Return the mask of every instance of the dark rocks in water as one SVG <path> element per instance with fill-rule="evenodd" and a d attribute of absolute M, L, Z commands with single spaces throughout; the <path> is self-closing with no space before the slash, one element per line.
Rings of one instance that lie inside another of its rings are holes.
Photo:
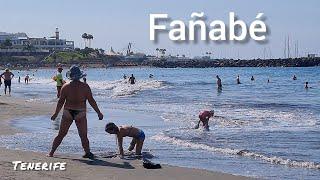
<path fill-rule="evenodd" d="M 146 61 L 141 64 L 144 65 L 165 68 L 175 68 L 179 67 L 184 68 L 198 68 L 221 67 L 303 67 L 320 66 L 320 57 L 315 57 L 317 58 L 300 58 L 278 59 L 263 59 L 241 60 L 225 59 L 205 60 L 187 59 L 183 61 L 165 61 L 161 60 L 155 61 Z"/>

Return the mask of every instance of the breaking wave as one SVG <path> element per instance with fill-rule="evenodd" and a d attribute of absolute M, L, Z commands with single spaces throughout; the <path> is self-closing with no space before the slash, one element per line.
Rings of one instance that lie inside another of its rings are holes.
<path fill-rule="evenodd" d="M 269 156 L 249 151 L 250 150 L 244 150 L 228 148 L 222 148 L 209 146 L 205 144 L 196 143 L 187 141 L 188 140 L 182 140 L 174 137 L 170 137 L 163 134 L 152 136 L 151 139 L 158 141 L 164 142 L 183 147 L 194 149 L 199 149 L 207 151 L 216 153 L 220 153 L 228 155 L 235 155 L 257 159 L 262 160 L 269 163 L 288 166 L 289 167 L 305 168 L 314 169 L 320 169 L 320 163 L 313 162 L 307 161 L 298 161 L 289 159 L 285 159 L 280 157 L 274 156 Z"/>

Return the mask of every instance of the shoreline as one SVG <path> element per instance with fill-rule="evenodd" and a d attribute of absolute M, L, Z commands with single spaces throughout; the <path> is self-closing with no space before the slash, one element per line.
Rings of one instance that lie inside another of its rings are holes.
<path fill-rule="evenodd" d="M 199 169 L 172 166 L 168 165 L 162 165 L 162 169 L 150 170 L 142 168 L 141 160 L 123 160 L 116 158 L 98 158 L 92 161 L 84 159 L 76 155 L 64 154 L 58 154 L 53 158 L 46 157 L 44 153 L 19 150 L 11 150 L 1 146 L 0 169 L 0 174 L 4 174 L 3 178 L 8 179 L 51 179 L 55 177 L 58 179 L 109 179 L 154 179 L 154 180 L 161 179 L 217 179 L 252 179 L 249 177 L 237 176 L 229 174 Z M 23 131 L 10 126 L 10 122 L 24 116 L 29 117 L 40 115 L 49 115 L 54 107 L 54 104 L 36 103 L 27 102 L 23 99 L 16 98 L 12 97 L 0 96 L 0 106 L 2 110 L 0 113 L 0 135 L 12 135 Z M 66 171 L 14 171 L 12 161 L 35 162 L 66 162 L 67 166 Z"/>

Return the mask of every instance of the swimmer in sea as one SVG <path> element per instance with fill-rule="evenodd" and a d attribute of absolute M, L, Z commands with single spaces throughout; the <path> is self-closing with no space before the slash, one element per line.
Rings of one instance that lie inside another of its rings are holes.
<path fill-rule="evenodd" d="M 292 79 L 294 80 L 297 80 L 297 78 L 294 74 Z"/>
<path fill-rule="evenodd" d="M 132 151 L 136 146 L 136 150 L 135 154 L 137 155 L 141 155 L 141 153 L 143 145 L 145 139 L 145 135 L 143 131 L 142 130 L 132 126 L 117 126 L 113 123 L 112 122 L 106 124 L 105 131 L 110 134 L 115 134 L 117 138 L 118 142 L 118 145 L 120 156 L 122 159 L 124 155 L 123 144 L 123 137 L 132 137 L 132 140 L 128 149 L 130 151 Z"/>
<path fill-rule="evenodd" d="M 131 84 L 135 84 L 136 82 L 134 75 L 133 76 L 133 73 L 129 79 L 129 83 Z"/>
<path fill-rule="evenodd" d="M 305 82 L 305 89 L 309 89 L 308 82 Z"/>
<path fill-rule="evenodd" d="M 217 74 L 216 79 L 217 77 L 217 83 L 218 89 L 222 89 L 222 82 L 219 76 Z"/>
<path fill-rule="evenodd" d="M 201 121 L 203 125 L 203 127 L 207 130 L 209 130 L 209 125 L 208 123 L 210 118 L 214 116 L 214 110 L 210 110 L 212 111 L 202 111 L 199 115 L 199 120 L 196 126 L 195 125 L 195 129 L 198 129 L 200 124 Z"/>
<path fill-rule="evenodd" d="M 240 80 L 240 76 L 238 74 L 237 79 L 237 84 L 241 84 Z"/>

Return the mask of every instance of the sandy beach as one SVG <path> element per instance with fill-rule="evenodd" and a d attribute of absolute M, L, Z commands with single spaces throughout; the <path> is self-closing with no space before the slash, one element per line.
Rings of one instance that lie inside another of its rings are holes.
<path fill-rule="evenodd" d="M 54 158 L 47 158 L 44 153 L 40 153 L 17 150 L 10 150 L 5 148 L 1 148 L 0 163 L 1 168 L 0 169 L 1 179 L 151 179 L 155 180 L 160 179 L 224 179 L 249 179 L 246 177 L 237 176 L 216 172 L 187 168 L 175 167 L 166 165 L 162 165 L 162 169 L 150 170 L 143 168 L 141 160 L 123 160 L 116 158 L 98 158 L 94 160 L 90 160 L 84 159 L 76 155 L 57 154 Z M 11 97 L 0 96 L 0 120 L 0 135 L 8 135 L 20 132 L 22 131 L 11 127 L 9 123 L 11 119 L 18 119 L 23 116 L 49 115 L 53 109 L 53 105 L 32 102 L 27 102 L 24 100 Z M 14 166 L 12 161 L 35 162 L 66 162 L 66 171 L 14 171 Z"/>

